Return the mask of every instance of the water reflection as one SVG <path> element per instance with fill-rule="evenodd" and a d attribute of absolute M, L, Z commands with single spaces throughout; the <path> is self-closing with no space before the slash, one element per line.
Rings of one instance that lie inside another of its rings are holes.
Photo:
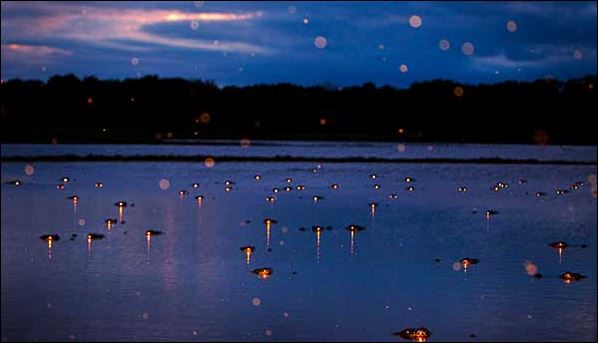
<path fill-rule="evenodd" d="M 353 255 L 354 255 L 355 245 L 355 231 L 350 231 L 350 254 Z"/>
<path fill-rule="evenodd" d="M 146 263 L 149 263 L 150 261 L 151 240 L 151 234 L 150 232 L 146 232 L 145 237 L 146 235 Z"/>
<path fill-rule="evenodd" d="M 251 254 L 255 251 L 255 247 L 251 246 L 244 246 L 246 247 L 241 247 L 240 249 L 245 255 L 246 264 L 249 265 L 251 260 Z"/>
<path fill-rule="evenodd" d="M 372 226 L 374 223 L 375 217 L 375 213 L 378 206 L 378 204 L 374 202 L 373 202 L 369 204 L 371 216 Z"/>
<path fill-rule="evenodd" d="M 123 223 L 123 213 L 124 209 L 127 205 L 128 204 L 124 201 L 119 201 L 114 204 L 118 209 L 119 219 L 119 221 L 122 225 Z"/>
<path fill-rule="evenodd" d="M 556 250 L 557 250 L 559 257 L 559 264 L 562 264 L 563 258 L 563 253 L 566 247 L 567 248 L 569 245 L 565 242 L 561 241 L 557 241 L 550 244 L 548 245 L 551 247 Z"/>
<path fill-rule="evenodd" d="M 52 258 L 52 252 L 53 240 L 51 236 L 49 236 L 47 241 L 48 249 L 48 259 L 51 260 Z"/>
<path fill-rule="evenodd" d="M 312 227 L 312 231 L 316 234 L 316 263 L 319 263 L 320 258 L 321 254 L 320 250 L 321 240 L 321 234 L 324 230 L 322 226 L 317 225 Z"/>
<path fill-rule="evenodd" d="M 268 218 L 265 218 L 263 222 L 266 226 L 266 242 L 267 248 L 269 251 L 270 247 L 270 239 L 271 225 L 276 224 L 277 222 L 276 220 Z"/>
<path fill-rule="evenodd" d="M 91 259 L 91 253 L 92 243 L 92 239 L 88 234 L 87 239 L 87 251 L 88 263 Z"/>
<path fill-rule="evenodd" d="M 107 230 L 110 231 L 112 227 L 116 224 L 116 219 L 110 218 L 108 219 L 106 219 L 105 222 L 107 226 Z"/>
<path fill-rule="evenodd" d="M 357 225 L 351 224 L 346 228 L 350 233 L 350 251 L 351 255 L 354 255 L 355 249 L 355 235 L 357 232 L 365 230 L 365 228 Z"/>

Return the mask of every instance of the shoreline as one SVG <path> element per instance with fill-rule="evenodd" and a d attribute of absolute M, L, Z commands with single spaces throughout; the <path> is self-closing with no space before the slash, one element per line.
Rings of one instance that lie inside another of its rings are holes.
<path fill-rule="evenodd" d="M 341 157 L 337 158 L 331 157 L 287 156 L 255 157 L 237 156 L 216 156 L 202 155 L 192 156 L 170 155 L 135 155 L 131 156 L 115 155 L 106 156 L 98 155 L 40 155 L 36 156 L 14 156 L 0 157 L 0 161 L 4 163 L 17 162 L 201 162 L 208 158 L 213 158 L 217 163 L 230 162 L 273 162 L 277 163 L 286 162 L 340 163 L 378 163 L 401 164 L 473 164 L 496 165 L 559 165 L 582 166 L 598 166 L 598 161 L 541 160 L 535 159 L 514 159 L 492 158 L 474 158 L 470 159 L 458 158 L 409 158 L 401 159 L 370 157 Z"/>

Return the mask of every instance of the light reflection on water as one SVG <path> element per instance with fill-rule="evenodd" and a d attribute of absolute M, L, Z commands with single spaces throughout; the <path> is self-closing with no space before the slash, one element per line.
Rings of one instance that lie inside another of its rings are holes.
<path fill-rule="evenodd" d="M 592 340 L 596 338 L 596 205 L 587 185 L 564 196 L 555 196 L 553 190 L 596 173 L 596 166 L 530 166 L 388 165 L 326 164 L 314 174 L 313 165 L 301 163 L 218 163 L 208 170 L 202 163 L 35 163 L 35 175 L 24 177 L 22 163 L 2 163 L 2 182 L 19 176 L 25 183 L 18 188 L 2 184 L 2 338 L 51 340 L 134 339 L 157 340 L 398 340 L 391 334 L 407 327 L 427 327 L 432 333 L 430 340 L 467 340 L 472 333 L 480 340 Z M 85 226 L 73 225 L 73 206 L 55 186 L 55 180 L 64 174 L 72 177 L 66 188 L 79 194 L 75 219 L 85 219 Z M 310 192 L 282 192 L 276 195 L 276 207 L 263 201 L 275 187 L 284 188 L 289 175 L 293 186 L 304 183 Z M 114 215 L 114 202 L 121 199 L 133 204 L 109 231 L 104 220 Z M 567 249 L 566 255 L 557 254 L 547 243 L 560 240 L 589 247 Z M 589 276 L 584 280 L 565 285 L 558 275 L 569 270 Z M 181 200 L 177 193 L 198 179 L 201 183 L 202 202 L 193 191 Z M 455 271 L 453 264 L 464 257 L 478 258 L 480 263 Z M 529 259 L 544 276 L 541 280 L 529 276 L 522 264 Z M 275 273 L 264 280 L 250 273 L 254 268 L 271 267 Z M 510 181 L 511 187 L 496 194 L 488 189 L 498 180 Z M 48 232 L 61 234 L 60 241 L 45 244 L 37 237 Z M 406 192 L 404 176 L 414 176 L 415 191 Z M 344 229 L 353 222 L 368 228 L 358 234 Z M 86 232 L 102 232 L 105 240 L 87 241 Z M 251 255 L 239 254 L 239 248 L 250 244 L 257 248 Z M 312 225 L 333 226 L 334 230 L 313 233 Z M 159 179 L 170 179 L 171 187 L 164 191 L 158 187 Z M 230 193 L 224 192 L 224 179 L 237 182 Z M 149 227 L 165 232 L 160 236 L 143 235 Z M 279 224 L 267 225 L 264 234 L 263 218 L 276 218 Z M 333 181 L 343 185 L 342 190 L 329 190 Z M 320 194 L 325 198 L 314 205 L 312 194 Z M 93 186 L 97 179 L 104 182 L 100 193 Z M 466 194 L 456 191 L 461 184 L 469 185 Z M 487 209 L 496 209 L 499 214 L 486 218 Z M 524 176 L 529 182 L 518 186 L 515 180 Z M 373 183 L 382 184 L 384 192 L 373 190 Z M 390 201 L 387 192 L 397 192 L 398 198 Z M 546 191 L 548 195 L 537 199 L 535 191 Z M 259 307 L 252 304 L 253 298 L 261 299 Z M 73 232 L 79 235 L 73 242 L 68 239 Z M 257 174 L 263 177 L 258 184 L 253 177 Z M 367 208 L 373 200 L 379 206 Z M 368 176 L 376 172 L 375 182 Z"/>

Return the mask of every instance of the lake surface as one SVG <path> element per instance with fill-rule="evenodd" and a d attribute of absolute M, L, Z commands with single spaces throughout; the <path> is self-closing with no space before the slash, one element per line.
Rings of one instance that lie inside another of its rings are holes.
<path fill-rule="evenodd" d="M 260 156 L 361 157 L 365 156 L 402 157 L 492 157 L 551 160 L 596 161 L 596 147 L 558 147 L 455 145 L 409 145 L 397 150 L 397 143 L 254 143 L 246 149 L 231 141 L 216 145 L 188 146 L 35 146 L 2 145 L 2 156 L 63 154 L 178 155 L 194 154 L 216 156 L 213 168 L 202 162 L 144 162 L 2 163 L 1 170 L 1 320 L 3 341 L 27 340 L 296 341 L 405 341 L 392 333 L 411 327 L 425 327 L 432 333 L 427 341 L 595 341 L 597 337 L 597 202 L 595 192 L 596 165 L 513 165 L 313 163 L 218 162 L 218 156 L 236 155 Z M 120 217 L 115 201 L 126 200 L 121 222 L 108 229 L 104 219 Z M 559 276 L 566 271 L 581 273 L 588 278 L 567 284 Z M 264 280 L 250 271 L 260 267 L 272 268 L 273 274 Z M 560 240 L 572 245 L 560 253 L 547 244 Z M 50 245 L 38 236 L 56 233 L 61 237 Z M 466 256 L 480 261 L 466 268 L 458 262 Z M 104 233 L 105 239 L 88 242 L 87 233 Z M 344 228 L 353 223 L 367 228 L 353 234 Z M 249 259 L 239 248 L 248 245 L 256 247 Z M 62 191 L 56 188 L 63 175 L 71 178 Z M 146 237 L 147 229 L 163 231 L 162 235 Z M 325 228 L 319 235 L 310 230 L 315 224 Z M 230 192 L 225 191 L 225 180 L 235 181 Z M 6 183 L 17 178 L 23 183 L 19 187 Z M 492 189 L 499 182 L 508 183 L 508 188 Z M 276 219 L 268 230 L 264 218 Z M 66 197 L 78 195 L 76 204 Z M 537 272 L 543 275 L 539 280 L 530 275 Z M 204 195 L 201 205 L 194 197 Z M 488 209 L 499 213 L 487 217 Z M 556 189 L 569 190 L 557 196 Z M 314 194 L 324 198 L 314 203 Z M 180 197 L 179 189 L 190 193 Z M 581 181 L 577 190 L 570 186 Z"/>

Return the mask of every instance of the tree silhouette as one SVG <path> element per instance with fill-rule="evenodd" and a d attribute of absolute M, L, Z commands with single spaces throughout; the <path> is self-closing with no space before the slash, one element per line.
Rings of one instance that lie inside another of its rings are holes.
<path fill-rule="evenodd" d="M 73 75 L 52 76 L 47 82 L 31 80 L 10 80 L 0 85 L 2 142 L 49 142 L 56 138 L 61 142 L 103 143 L 108 142 L 134 142 L 155 143 L 170 139 L 209 139 L 213 138 L 390 140 L 416 141 L 576 144 L 596 144 L 597 139 L 588 121 L 595 103 L 596 74 L 564 82 L 551 79 L 523 82 L 510 81 L 494 84 L 466 85 L 446 80 L 435 80 L 416 83 L 406 90 L 387 86 L 378 87 L 370 82 L 357 86 L 337 88 L 330 85 L 309 87 L 286 84 L 218 87 L 213 81 L 195 81 L 178 78 L 161 78 L 152 75 L 136 79 L 114 80 L 99 80 L 95 77 L 80 79 Z"/>

